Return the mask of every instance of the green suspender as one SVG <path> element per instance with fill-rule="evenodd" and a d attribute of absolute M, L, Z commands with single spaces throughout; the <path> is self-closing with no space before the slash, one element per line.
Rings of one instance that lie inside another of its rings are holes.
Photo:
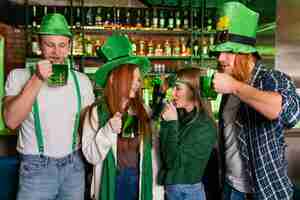
<path fill-rule="evenodd" d="M 77 111 L 75 119 L 74 130 L 73 128 L 72 151 L 74 151 L 75 150 L 78 132 L 79 122 L 80 118 L 81 104 L 82 106 L 81 97 L 80 88 L 78 79 L 74 71 L 75 70 L 71 70 L 71 73 L 75 83 L 76 88 L 77 100 Z"/>
<path fill-rule="evenodd" d="M 73 134 L 72 139 L 72 151 L 74 151 L 76 146 L 77 137 L 77 133 L 78 129 L 80 116 L 81 106 L 81 96 L 78 78 L 73 70 L 70 70 L 74 81 L 75 82 L 77 99 L 77 111 L 75 119 Z M 39 153 L 42 154 L 44 153 L 44 146 L 42 130 L 41 125 L 40 117 L 39 112 L 39 108 L 37 99 L 36 99 L 33 105 L 34 124 L 35 126 L 36 132 L 35 130 L 36 135 Z M 33 70 L 31 67 L 31 74 L 33 74 Z"/>

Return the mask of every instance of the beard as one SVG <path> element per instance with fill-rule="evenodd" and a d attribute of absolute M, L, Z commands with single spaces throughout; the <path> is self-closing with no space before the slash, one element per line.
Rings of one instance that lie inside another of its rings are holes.
<path fill-rule="evenodd" d="M 229 74 L 237 80 L 243 82 L 247 82 L 250 80 L 251 76 L 251 71 L 253 64 L 253 62 L 248 59 L 237 59 L 236 61 L 235 59 L 234 65 L 235 66 L 231 67 L 229 63 L 225 62 L 219 62 L 218 69 L 219 72 Z M 229 68 L 231 68 L 230 70 L 225 70 Z"/>

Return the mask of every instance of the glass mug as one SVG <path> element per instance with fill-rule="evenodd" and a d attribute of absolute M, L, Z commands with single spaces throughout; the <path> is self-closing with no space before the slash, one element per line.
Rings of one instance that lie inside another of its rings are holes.
<path fill-rule="evenodd" d="M 126 111 L 122 116 L 122 132 L 121 136 L 124 138 L 132 138 L 137 134 L 138 128 L 138 120 L 136 116 L 134 115 L 129 115 Z"/>
<path fill-rule="evenodd" d="M 214 74 L 216 71 L 212 69 L 206 69 L 202 75 L 201 73 L 200 79 L 199 77 L 201 92 L 201 97 L 202 97 L 209 100 L 214 100 L 216 99 L 218 94 L 217 93 L 214 89 L 213 86 L 213 82 Z"/>
<path fill-rule="evenodd" d="M 66 64 L 52 64 L 52 75 L 49 77 L 48 78 L 47 82 L 48 86 L 52 87 L 56 87 L 63 86 L 67 84 L 68 76 L 68 65 Z"/>

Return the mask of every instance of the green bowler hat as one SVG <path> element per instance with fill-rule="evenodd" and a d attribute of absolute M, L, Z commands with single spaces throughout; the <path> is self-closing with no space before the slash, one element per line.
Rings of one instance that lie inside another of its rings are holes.
<path fill-rule="evenodd" d="M 41 35 L 60 35 L 70 37 L 72 37 L 72 34 L 68 26 L 68 24 L 65 18 L 62 14 L 56 13 L 52 13 L 54 14 L 48 14 L 43 17 L 42 20 L 40 28 L 37 33 Z"/>
<path fill-rule="evenodd" d="M 104 56 L 107 62 L 101 66 L 95 73 L 95 81 L 100 87 L 105 87 L 108 77 L 111 71 L 119 67 L 123 64 L 133 64 L 138 66 L 142 75 L 149 71 L 151 63 L 148 58 L 140 56 L 136 56 L 132 55 L 132 45 L 129 40 L 127 36 L 123 35 L 115 34 L 110 36 L 101 47 L 97 49 L 98 55 Z"/>
<path fill-rule="evenodd" d="M 258 24 L 259 14 L 251 10 L 241 3 L 237 2 L 226 2 L 223 6 L 220 11 L 220 17 L 217 23 L 217 31 L 215 41 L 215 45 L 210 46 L 210 51 L 212 54 L 220 52 L 247 53 L 245 54 L 258 52 L 255 47 L 256 39 L 256 33 Z"/>

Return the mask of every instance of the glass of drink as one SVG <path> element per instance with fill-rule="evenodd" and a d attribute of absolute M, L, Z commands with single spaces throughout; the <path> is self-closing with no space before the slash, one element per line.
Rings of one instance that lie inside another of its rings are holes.
<path fill-rule="evenodd" d="M 202 97 L 209 100 L 215 100 L 217 97 L 217 92 L 214 90 L 213 85 L 213 81 L 215 70 L 211 69 L 206 69 L 203 74 L 199 77 L 201 91 L 200 92 Z"/>
<path fill-rule="evenodd" d="M 137 133 L 137 132 L 138 126 L 137 128 L 138 123 L 137 125 L 138 120 L 136 116 L 132 115 L 130 115 L 126 112 L 125 112 L 122 117 L 122 137 L 125 138 L 131 138 L 135 136 L 133 135 Z"/>
<path fill-rule="evenodd" d="M 68 65 L 66 64 L 52 64 L 52 75 L 47 79 L 48 86 L 52 87 L 56 87 L 63 86 L 67 84 L 68 76 Z"/>

